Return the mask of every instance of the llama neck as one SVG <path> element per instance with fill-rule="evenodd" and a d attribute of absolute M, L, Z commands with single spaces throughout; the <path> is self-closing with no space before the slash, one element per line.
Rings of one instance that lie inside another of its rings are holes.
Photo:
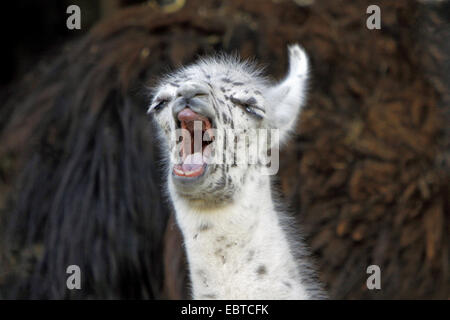
<path fill-rule="evenodd" d="M 309 297 L 301 283 L 300 276 L 297 264 L 289 246 L 287 237 L 280 223 L 280 214 L 275 210 L 270 188 L 270 181 L 268 176 L 252 178 L 244 185 L 239 197 L 231 204 L 222 207 L 205 209 L 194 208 L 185 200 L 172 196 L 177 216 L 177 220 L 183 234 L 187 253 L 193 290 L 193 299 L 304 299 Z"/>

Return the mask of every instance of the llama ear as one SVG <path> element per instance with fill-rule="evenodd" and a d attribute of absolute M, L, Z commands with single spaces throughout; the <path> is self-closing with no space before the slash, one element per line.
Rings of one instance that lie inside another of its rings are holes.
<path fill-rule="evenodd" d="M 279 130 L 279 134 L 280 142 L 285 141 L 290 131 L 295 129 L 296 121 L 300 110 L 305 100 L 309 65 L 307 55 L 298 44 L 289 46 L 289 70 L 287 76 L 279 83 L 268 90 L 266 97 L 268 104 L 268 117 L 271 127 Z"/>

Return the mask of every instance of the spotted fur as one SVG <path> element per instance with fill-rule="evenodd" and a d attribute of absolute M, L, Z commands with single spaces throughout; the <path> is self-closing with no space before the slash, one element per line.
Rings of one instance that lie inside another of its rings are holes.
<path fill-rule="evenodd" d="M 240 61 L 237 57 L 220 56 L 202 59 L 163 78 L 153 93 L 154 97 L 149 111 L 161 128 L 160 136 L 167 149 L 167 182 L 169 194 L 176 211 L 177 221 L 183 233 L 189 265 L 194 299 L 315 299 L 325 297 L 307 260 L 307 254 L 301 242 L 292 240 L 284 226 L 285 214 L 279 207 L 273 195 L 270 176 L 266 172 L 267 168 L 261 163 L 238 165 L 238 159 L 243 147 L 248 147 L 250 143 L 240 143 L 243 138 L 238 133 L 262 128 L 279 130 L 280 142 L 284 141 L 293 129 L 305 97 L 308 63 L 307 56 L 297 44 L 289 48 L 290 67 L 287 77 L 278 83 L 273 83 L 263 76 L 261 70 L 248 61 Z M 208 173 L 200 182 L 187 188 L 176 184 L 171 172 L 172 164 L 170 158 L 177 152 L 173 136 L 177 125 L 175 115 L 181 104 L 196 103 L 204 114 L 209 116 L 218 132 L 213 146 L 225 151 L 222 160 L 235 160 L 221 164 L 210 164 Z M 228 136 L 224 129 L 233 129 L 234 135 Z"/>

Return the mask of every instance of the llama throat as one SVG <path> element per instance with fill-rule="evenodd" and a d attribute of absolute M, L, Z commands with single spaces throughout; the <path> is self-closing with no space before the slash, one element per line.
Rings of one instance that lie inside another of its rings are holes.
<path fill-rule="evenodd" d="M 167 156 L 164 162 L 167 169 L 167 180 L 168 192 L 175 209 L 177 222 L 183 234 L 187 255 L 194 299 L 316 299 L 325 297 L 307 260 L 307 254 L 300 241 L 290 236 L 287 229 L 288 219 L 273 195 L 269 171 L 263 162 L 237 163 L 236 157 L 248 151 L 247 147 L 255 144 L 259 147 L 268 143 L 276 152 L 278 144 L 286 140 L 290 131 L 295 129 L 295 123 L 304 100 L 308 73 L 308 62 L 306 54 L 298 45 L 289 46 L 289 71 L 284 80 L 274 84 L 262 76 L 262 71 L 252 64 L 234 57 L 220 56 L 202 59 L 163 78 L 155 92 L 149 111 L 159 127 L 160 139 Z M 240 133 L 261 130 L 277 130 L 277 143 L 249 139 Z M 198 133 L 209 138 L 197 144 L 191 141 Z M 223 133 L 231 131 L 237 133 L 231 137 Z"/>

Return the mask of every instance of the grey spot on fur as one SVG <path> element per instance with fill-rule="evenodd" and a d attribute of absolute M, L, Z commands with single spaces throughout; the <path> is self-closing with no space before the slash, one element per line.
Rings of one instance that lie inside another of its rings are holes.
<path fill-rule="evenodd" d="M 214 294 L 204 294 L 200 296 L 201 298 L 208 299 L 216 299 L 216 295 Z"/>
<path fill-rule="evenodd" d="M 198 235 L 199 234 L 195 234 L 193 238 L 195 241 L 197 239 Z"/>
<path fill-rule="evenodd" d="M 226 263 L 226 259 L 222 248 L 217 249 L 214 253 L 215 255 L 216 256 L 221 259 L 222 263 L 224 264 Z"/>
<path fill-rule="evenodd" d="M 203 284 L 207 287 L 209 286 L 208 284 L 208 280 L 206 274 L 206 272 L 205 271 L 200 269 L 200 270 L 197 271 L 198 276 L 201 278 Z"/>
<path fill-rule="evenodd" d="M 226 239 L 225 236 L 219 236 L 221 237 L 217 237 L 216 240 L 217 242 L 221 242 L 225 240 Z"/>
<path fill-rule="evenodd" d="M 225 124 L 229 122 L 228 116 L 223 112 L 222 111 L 222 116 Z"/>
<path fill-rule="evenodd" d="M 222 78 L 221 80 L 226 83 L 231 83 L 232 81 L 230 79 L 226 78 Z"/>
<path fill-rule="evenodd" d="M 234 82 L 233 85 L 237 86 L 241 86 L 245 84 L 242 82 Z"/>
<path fill-rule="evenodd" d="M 199 231 L 202 232 L 206 231 L 212 228 L 213 227 L 209 224 L 205 223 L 206 224 L 201 224 L 199 228 Z"/>
<path fill-rule="evenodd" d="M 233 115 L 230 104 L 226 104 L 227 107 L 229 111 L 229 115 L 233 116 L 231 115 Z M 231 119 L 232 121 L 232 116 Z"/>
<path fill-rule="evenodd" d="M 287 282 L 288 281 L 283 281 L 283 283 L 286 287 L 291 288 L 292 288 L 292 287 L 291 283 Z"/>
<path fill-rule="evenodd" d="M 260 276 L 262 276 L 266 274 L 267 272 L 266 266 L 265 265 L 261 265 L 257 268 L 256 273 Z"/>
<path fill-rule="evenodd" d="M 226 244 L 226 248 L 229 248 L 233 246 L 237 246 L 238 242 L 236 241 L 232 242 L 230 242 Z"/>

